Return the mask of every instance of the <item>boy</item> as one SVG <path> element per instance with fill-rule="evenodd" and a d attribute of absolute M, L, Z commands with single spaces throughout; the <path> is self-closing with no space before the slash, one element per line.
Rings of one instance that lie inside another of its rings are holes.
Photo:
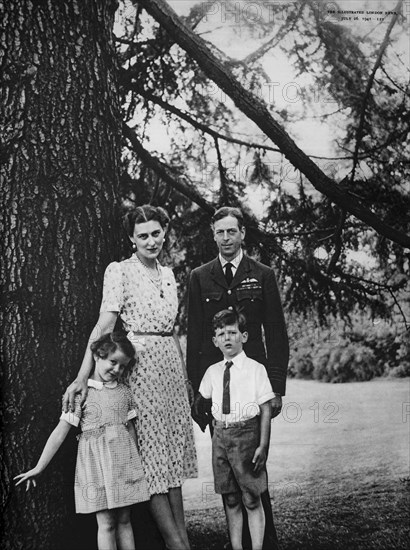
<path fill-rule="evenodd" d="M 215 491 L 223 495 L 226 515 L 231 543 L 233 550 L 242 550 L 242 533 L 243 519 L 241 505 L 241 500 L 246 508 L 253 550 L 262 550 L 265 525 L 265 516 L 260 496 L 267 488 L 266 461 L 269 447 L 271 410 L 270 400 L 275 396 L 263 365 L 247 357 L 243 349 L 243 344 L 247 341 L 246 322 L 244 315 L 233 310 L 225 309 L 216 314 L 213 319 L 213 344 L 223 352 L 224 360 L 210 366 L 205 373 L 198 391 L 204 399 L 212 399 L 213 432 L 212 443 L 212 458 L 214 475 Z"/>

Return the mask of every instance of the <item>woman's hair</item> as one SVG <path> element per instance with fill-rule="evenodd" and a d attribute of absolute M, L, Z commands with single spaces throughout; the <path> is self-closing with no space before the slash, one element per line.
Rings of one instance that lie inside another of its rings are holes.
<path fill-rule="evenodd" d="M 133 345 L 127 337 L 126 333 L 122 331 L 115 331 L 117 332 L 106 333 L 92 343 L 90 347 L 91 351 L 100 358 L 105 359 L 111 354 L 118 350 L 119 350 L 125 355 L 131 359 L 127 366 L 130 367 L 135 364 L 135 349 Z"/>
<path fill-rule="evenodd" d="M 134 228 L 136 224 L 152 221 L 157 221 L 165 231 L 169 223 L 170 219 L 165 209 L 146 204 L 146 205 L 139 206 L 132 210 L 126 213 L 123 219 L 123 226 L 128 236 L 131 237 L 134 232 Z"/>
<path fill-rule="evenodd" d="M 212 226 L 217 221 L 229 216 L 236 218 L 238 222 L 239 229 L 243 229 L 244 223 L 243 214 L 239 208 L 226 206 L 218 209 L 214 214 L 212 218 Z"/>
<path fill-rule="evenodd" d="M 237 325 L 240 332 L 242 333 L 246 332 L 247 328 L 247 323 L 245 315 L 241 312 L 235 308 L 231 310 L 227 309 L 222 310 L 215 314 L 212 321 L 213 331 L 214 335 L 218 329 L 224 328 L 227 326 Z"/>

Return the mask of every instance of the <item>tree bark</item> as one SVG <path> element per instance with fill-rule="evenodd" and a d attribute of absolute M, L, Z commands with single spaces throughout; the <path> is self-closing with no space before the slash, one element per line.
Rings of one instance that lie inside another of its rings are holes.
<path fill-rule="evenodd" d="M 315 188 L 342 208 L 375 229 L 378 233 L 405 247 L 410 247 L 410 237 L 402 231 L 388 225 L 369 209 L 355 196 L 351 196 L 348 190 L 338 185 L 321 171 L 319 167 L 301 150 L 277 121 L 273 117 L 264 103 L 240 84 L 231 72 L 230 68 L 216 57 L 203 39 L 186 27 L 172 8 L 163 0 L 132 0 L 141 6 L 169 33 L 170 37 L 194 59 L 205 74 L 221 88 L 234 102 L 236 106 L 256 124 L 280 149 L 293 166 L 306 176 Z"/>
<path fill-rule="evenodd" d="M 67 0 L 56 2 L 22 0 L 1 2 L 0 64 L 3 77 L 0 120 L 4 121 L 1 172 L 1 277 L 3 289 L 1 364 L 2 410 L 2 464 L 3 549 L 80 549 L 93 547 L 81 540 L 82 532 L 74 513 L 73 495 L 74 437 L 69 440 L 40 479 L 36 489 L 26 494 L 24 487 L 13 487 L 13 476 L 34 466 L 44 444 L 60 415 L 62 393 L 79 368 L 89 334 L 97 318 L 104 267 L 119 253 L 118 192 L 121 128 L 112 33 L 116 0 Z"/>

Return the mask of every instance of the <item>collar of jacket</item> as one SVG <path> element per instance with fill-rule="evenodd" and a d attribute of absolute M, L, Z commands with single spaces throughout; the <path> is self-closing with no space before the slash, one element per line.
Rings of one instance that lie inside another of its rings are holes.
<path fill-rule="evenodd" d="M 244 254 L 242 259 L 237 269 L 234 277 L 230 286 L 227 283 L 222 268 L 221 264 L 218 256 L 213 262 L 211 268 L 210 275 L 214 282 L 219 285 L 226 289 L 233 288 L 239 284 L 243 278 L 244 274 L 252 270 L 248 257 Z"/>

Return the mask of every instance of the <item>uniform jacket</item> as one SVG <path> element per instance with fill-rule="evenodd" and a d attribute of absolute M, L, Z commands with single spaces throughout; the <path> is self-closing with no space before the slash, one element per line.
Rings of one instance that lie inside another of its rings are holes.
<path fill-rule="evenodd" d="M 235 306 L 242 310 L 247 320 L 248 340 L 244 347 L 246 354 L 251 358 L 265 365 L 273 390 L 281 395 L 285 395 L 286 376 L 289 354 L 288 338 L 278 289 L 274 271 L 270 268 L 244 254 L 230 286 L 227 284 L 219 258 L 193 270 L 190 275 L 188 306 L 187 371 L 196 392 L 207 368 L 212 364 L 222 360 L 222 353 L 213 344 L 212 318 L 220 310 Z M 266 349 L 262 338 L 262 326 L 264 330 Z"/>

